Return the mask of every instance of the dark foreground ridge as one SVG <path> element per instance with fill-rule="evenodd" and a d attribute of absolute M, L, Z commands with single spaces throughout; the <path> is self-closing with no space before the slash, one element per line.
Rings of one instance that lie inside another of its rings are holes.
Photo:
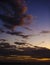
<path fill-rule="evenodd" d="M 50 64 L 49 60 L 48 62 L 0 62 L 0 65 L 3 65 L 1 64 L 8 65 L 6 64 L 11 65 L 9 64 L 18 65 L 50 65 Z"/>

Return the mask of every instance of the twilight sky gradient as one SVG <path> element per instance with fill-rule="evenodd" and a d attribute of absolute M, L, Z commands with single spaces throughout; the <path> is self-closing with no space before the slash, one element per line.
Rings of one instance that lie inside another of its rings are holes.
<path fill-rule="evenodd" d="M 33 20 L 32 24 L 30 26 L 31 29 L 32 29 L 32 31 L 28 31 L 28 30 L 26 30 L 23 28 L 22 27 L 18 27 L 18 29 L 15 29 L 17 31 L 18 30 L 18 31 L 24 31 L 25 32 L 25 34 L 28 34 L 29 33 L 29 34 L 32 34 L 36 36 L 32 36 L 29 39 L 26 40 L 29 43 L 33 44 L 33 45 L 41 46 L 41 47 L 47 47 L 47 48 L 50 48 L 50 0 L 26 0 L 27 6 L 28 6 L 28 11 L 27 11 L 27 14 L 30 14 L 36 17 L 35 20 Z M 10 42 L 10 44 L 13 44 L 13 42 L 20 39 L 21 40 L 22 38 L 19 37 L 19 36 L 12 36 L 12 35 L 9 35 L 4 33 L 3 34 L 0 34 L 0 38 L 4 38 L 8 40 L 8 42 Z M 2 24 L 0 20 L 0 24 Z M 45 31 L 45 32 L 42 31 Z M 1 25 L 0 25 L 1 26 Z M 46 31 L 47 31 L 47 32 Z M 41 32 L 41 33 L 40 33 Z M 46 33 L 45 32 L 46 32 Z M 36 34 L 37 34 L 37 35 Z M 39 34 L 39 35 L 38 34 Z"/>

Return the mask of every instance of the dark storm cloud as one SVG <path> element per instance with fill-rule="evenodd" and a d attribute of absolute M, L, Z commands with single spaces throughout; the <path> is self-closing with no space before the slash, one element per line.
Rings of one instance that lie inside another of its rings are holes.
<path fill-rule="evenodd" d="M 6 10 L 7 13 L 10 13 L 6 15 L 2 15 L 0 14 L 0 19 L 2 19 L 5 27 L 11 30 L 14 30 L 15 27 L 17 26 L 23 26 L 23 25 L 27 25 L 28 26 L 28 24 L 30 24 L 31 23 L 32 16 L 31 15 L 26 15 L 25 13 L 26 13 L 27 10 L 27 7 L 24 0 L 5 0 L 3 1 L 3 0 L 0 0 L 0 2 L 2 2 L 1 8 L 3 8 L 3 9 Z M 13 11 L 14 11 L 14 15 L 12 16 L 10 12 L 10 9 L 8 9 L 8 7 L 6 8 L 6 3 L 8 3 L 12 8 Z M 29 20 L 29 22 L 24 22 L 26 18 L 27 19 L 27 21 Z M 3 5 L 4 7 L 2 7 Z M 4 4 L 5 4 L 5 5 Z M 5 8 L 5 9 L 4 8 Z M 9 14 L 10 14 L 10 15 Z"/>

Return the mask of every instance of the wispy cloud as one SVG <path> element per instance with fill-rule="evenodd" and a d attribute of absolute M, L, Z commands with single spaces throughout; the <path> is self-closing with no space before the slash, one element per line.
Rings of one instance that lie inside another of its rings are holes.
<path fill-rule="evenodd" d="M 23 33 L 21 32 L 12 32 L 8 31 L 5 33 L 13 35 L 21 35 Z"/>
<path fill-rule="evenodd" d="M 8 40 L 3 39 L 0 39 L 0 41 L 6 41 Z"/>
<path fill-rule="evenodd" d="M 44 30 L 39 33 L 43 34 L 47 34 L 50 33 L 50 31 Z"/>
<path fill-rule="evenodd" d="M 14 44 L 20 45 L 24 45 L 28 43 L 20 42 L 14 42 Z"/>
<path fill-rule="evenodd" d="M 24 32 L 12 32 L 8 31 L 5 33 L 12 35 L 20 36 L 24 38 L 27 38 L 32 35 L 26 35 L 22 33 Z"/>

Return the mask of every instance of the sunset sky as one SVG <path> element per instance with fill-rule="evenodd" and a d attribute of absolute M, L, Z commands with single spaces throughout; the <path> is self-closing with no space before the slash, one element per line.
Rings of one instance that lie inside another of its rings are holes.
<path fill-rule="evenodd" d="M 14 29 L 17 31 L 24 31 L 25 34 L 31 34 L 33 35 L 26 40 L 26 41 L 31 44 L 35 46 L 46 47 L 50 49 L 50 0 L 26 0 L 27 8 L 28 6 L 28 11 L 25 13 L 30 14 L 34 17 L 36 18 L 34 19 L 33 20 L 30 26 L 28 27 L 32 29 L 31 31 L 30 29 L 30 31 L 23 28 L 24 27 L 18 27 Z M 13 42 L 17 41 L 18 39 L 19 41 L 23 39 L 24 38 L 22 38 L 18 36 L 13 35 L 13 36 L 5 33 L 1 33 L 0 35 L 0 39 L 3 38 L 9 40 L 7 41 L 11 43 L 9 44 L 15 44 Z M 2 27 L 2 23 L 0 19 L 0 27 Z"/>

